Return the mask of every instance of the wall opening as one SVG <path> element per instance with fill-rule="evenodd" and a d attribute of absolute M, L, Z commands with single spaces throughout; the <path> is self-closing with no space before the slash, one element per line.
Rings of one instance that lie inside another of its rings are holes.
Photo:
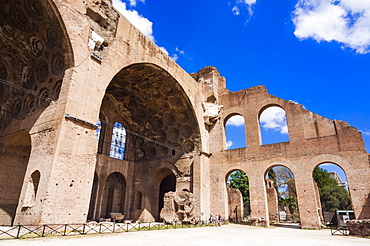
<path fill-rule="evenodd" d="M 159 194 L 159 199 L 158 212 L 159 214 L 164 205 L 164 197 L 165 193 L 172 191 L 176 191 L 176 177 L 172 172 L 171 174 L 167 176 L 161 181 L 160 185 Z"/>
<path fill-rule="evenodd" d="M 250 207 L 249 183 L 249 180 L 245 172 L 241 170 L 233 170 L 226 178 L 226 183 L 228 199 L 228 217 L 229 221 L 239 221 L 249 216 L 251 212 Z"/>
<path fill-rule="evenodd" d="M 31 139 L 29 133 L 25 131 L 19 132 L 10 140 L 0 158 L 0 224 L 9 225 L 13 223 L 20 196 L 31 151 Z M 31 193 L 36 192 L 32 185 Z M 35 182 L 38 175 L 34 174 Z M 31 182 L 32 178 L 30 178 Z"/>
<path fill-rule="evenodd" d="M 269 216 L 269 221 L 277 223 L 281 222 L 288 223 L 300 223 L 300 217 L 299 213 L 294 174 L 292 172 L 289 168 L 282 166 L 274 166 L 268 170 L 265 176 L 265 181 L 267 197 Z"/>
<path fill-rule="evenodd" d="M 262 145 L 278 143 L 283 142 L 288 142 L 289 140 L 288 128 L 286 118 L 286 114 L 284 109 L 280 107 L 276 106 L 269 106 L 260 113 L 259 120 L 261 137 L 261 141 Z"/>
<path fill-rule="evenodd" d="M 134 204 L 135 210 L 141 210 L 142 206 L 142 194 L 139 190 L 137 193 L 136 191 Z"/>
<path fill-rule="evenodd" d="M 112 138 L 110 150 L 110 157 L 122 160 L 124 159 L 125 152 L 126 138 L 126 132 L 125 128 L 121 123 L 117 122 L 114 123 L 112 134 Z"/>
<path fill-rule="evenodd" d="M 319 199 L 318 209 L 323 224 L 328 224 L 333 223 L 334 215 L 336 210 L 348 210 L 353 211 L 349 189 L 346 175 L 342 168 L 335 164 L 329 163 L 322 163 L 315 168 L 313 172 L 313 178 L 315 182 L 315 189 L 318 191 Z M 355 219 L 354 213 L 351 213 L 347 219 Z"/>
<path fill-rule="evenodd" d="M 111 213 L 120 213 L 124 214 L 125 203 L 126 187 L 126 182 L 124 177 L 121 173 L 115 172 L 110 174 L 106 180 L 104 189 L 102 209 L 102 217 L 109 218 Z"/>
<path fill-rule="evenodd" d="M 245 148 L 246 146 L 245 122 L 244 117 L 240 115 L 234 115 L 227 119 L 225 126 L 226 138 L 226 149 L 230 149 Z"/>

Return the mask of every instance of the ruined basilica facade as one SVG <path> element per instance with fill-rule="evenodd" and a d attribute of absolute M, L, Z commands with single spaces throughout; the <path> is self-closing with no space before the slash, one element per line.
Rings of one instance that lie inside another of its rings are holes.
<path fill-rule="evenodd" d="M 251 217 L 268 219 L 269 210 L 265 181 L 266 170 L 278 164 L 287 167 L 294 173 L 302 228 L 320 228 L 320 206 L 312 176 L 313 169 L 321 163 L 334 163 L 346 171 L 355 217 L 361 219 L 370 218 L 370 174 L 369 155 L 365 150 L 361 133 L 344 122 L 324 118 L 305 109 L 301 105 L 272 96 L 263 85 L 236 92 L 227 91 L 225 80 L 214 67 L 207 67 L 194 74 L 188 74 L 112 7 L 110 0 L 1 0 L 0 8 L 0 224 L 34 224 L 79 223 L 108 217 L 111 212 L 123 213 L 128 220 L 158 220 L 166 191 L 191 191 L 199 204 L 200 217 L 205 220 L 211 211 L 227 218 L 229 214 L 226 180 L 229 174 L 236 170 L 242 170 L 249 176 Z M 261 145 L 259 118 L 262 111 L 271 105 L 285 109 L 289 133 L 289 142 Z M 245 120 L 247 148 L 226 150 L 225 123 L 233 115 L 242 115 Z M 123 135 L 115 142 L 120 158 L 112 157 L 112 135 Z M 123 126 L 125 130 L 114 131 L 116 125 Z"/>

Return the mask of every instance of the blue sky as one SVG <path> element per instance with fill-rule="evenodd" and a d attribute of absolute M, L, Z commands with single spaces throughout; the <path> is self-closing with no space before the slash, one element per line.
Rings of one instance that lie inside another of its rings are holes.
<path fill-rule="evenodd" d="M 161 0 L 114 0 L 114 6 L 159 46 L 183 68 L 190 73 L 196 72 L 206 66 L 215 66 L 226 79 L 229 91 L 236 91 L 263 84 L 272 95 L 297 102 L 309 110 L 332 120 L 336 119 L 345 121 L 362 132 L 368 152 L 370 148 L 370 114 L 368 101 L 370 88 L 370 0 L 296 0 L 282 1 L 260 0 L 212 0 L 165 1 Z"/>

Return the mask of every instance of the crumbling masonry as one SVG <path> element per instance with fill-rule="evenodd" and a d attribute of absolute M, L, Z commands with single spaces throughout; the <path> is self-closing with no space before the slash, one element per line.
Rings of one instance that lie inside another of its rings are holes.
<path fill-rule="evenodd" d="M 169 191 L 190 191 L 195 195 L 202 219 L 206 219 L 210 212 L 229 218 L 226 178 L 233 170 L 243 170 L 249 176 L 251 217 L 269 219 L 265 175 L 270 167 L 280 165 L 290 168 L 295 176 L 301 224 L 305 228 L 319 228 L 321 223 L 312 174 L 313 168 L 322 163 L 334 163 L 343 168 L 347 175 L 353 207 L 357 218 L 370 218 L 370 176 L 369 155 L 365 150 L 360 132 L 343 121 L 327 119 L 306 110 L 301 105 L 272 96 L 262 85 L 237 92 L 229 92 L 225 86 L 225 80 L 214 67 L 207 67 L 194 74 L 188 74 L 114 9 L 108 0 L 15 0 L 2 0 L 0 6 L 0 224 L 82 223 L 109 217 L 111 212 L 122 213 L 125 219 L 158 220 L 165 193 Z M 262 146 L 258 121 L 260 113 L 269 106 L 277 106 L 285 109 L 290 141 Z M 232 115 L 242 115 L 245 120 L 247 148 L 226 150 L 225 135 L 225 123 Z M 115 122 L 122 124 L 126 130 L 124 158 L 110 158 L 112 134 Z M 99 142 L 95 139 L 96 129 L 100 128 Z"/>

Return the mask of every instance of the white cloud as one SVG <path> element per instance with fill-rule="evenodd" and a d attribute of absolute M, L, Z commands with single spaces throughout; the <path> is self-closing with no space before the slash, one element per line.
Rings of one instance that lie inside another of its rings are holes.
<path fill-rule="evenodd" d="M 260 122 L 265 130 L 274 130 L 279 132 L 282 134 L 288 134 L 288 128 L 286 122 L 286 118 L 285 111 L 281 108 L 276 106 L 272 106 L 263 111 L 260 117 Z"/>
<path fill-rule="evenodd" d="M 293 13 L 293 21 L 296 27 L 294 34 L 300 39 L 307 39 L 311 38 L 319 42 L 324 41 L 328 42 L 335 41 L 339 43 L 344 47 L 348 47 L 355 50 L 358 53 L 362 54 L 370 52 L 370 0 L 299 0 Z"/>
<path fill-rule="evenodd" d="M 239 15 L 240 14 L 240 10 L 238 6 L 234 6 L 232 9 L 233 14 L 235 15 Z"/>
<path fill-rule="evenodd" d="M 152 27 L 153 23 L 146 18 L 141 15 L 135 10 L 128 10 L 127 7 L 126 3 L 123 2 L 119 0 L 113 0 L 113 6 L 123 15 L 137 28 L 146 36 L 152 41 L 155 42 L 155 40 L 153 35 L 153 31 Z M 129 1 L 131 2 L 135 2 L 136 5 L 136 1 Z"/>
<path fill-rule="evenodd" d="M 112 2 L 114 7 L 124 16 L 137 28 L 146 36 L 153 42 L 155 43 L 155 39 L 153 35 L 153 28 L 152 30 L 153 23 L 149 20 L 141 15 L 135 10 L 127 8 L 127 4 L 123 1 L 125 0 L 113 0 Z M 127 0 L 125 1 L 129 1 L 130 6 L 136 6 L 137 2 L 145 2 L 145 0 Z M 176 48 L 176 52 L 177 52 L 181 55 L 185 55 L 185 51 L 181 50 L 177 47 Z M 166 48 L 162 47 L 158 47 L 168 56 L 169 56 L 169 53 Z M 172 54 L 174 55 L 170 56 L 175 62 L 180 57 L 176 54 Z"/>
<path fill-rule="evenodd" d="M 170 57 L 175 61 L 177 61 L 179 57 L 178 56 L 177 54 L 174 54 Z"/>
<path fill-rule="evenodd" d="M 239 15 L 240 13 L 240 7 L 244 6 L 246 5 L 248 10 L 249 16 L 252 16 L 253 14 L 253 6 L 256 4 L 257 0 L 236 0 L 235 4 L 237 5 L 230 10 L 232 10 L 234 15 Z"/>
<path fill-rule="evenodd" d="M 169 53 L 166 48 L 162 47 L 159 47 L 168 57 Z"/>
<path fill-rule="evenodd" d="M 136 6 L 137 2 L 139 1 L 143 3 L 146 1 L 144 0 L 129 0 L 131 6 Z"/>
<path fill-rule="evenodd" d="M 244 126 L 245 120 L 244 122 L 244 117 L 240 115 L 236 115 L 231 117 L 230 118 L 227 122 L 226 125 L 229 126 Z"/>
<path fill-rule="evenodd" d="M 370 136 L 370 130 L 360 130 L 361 133 L 365 136 Z"/>
<path fill-rule="evenodd" d="M 176 49 L 176 50 L 179 54 L 184 55 L 185 53 L 185 51 L 184 50 L 180 50 L 177 46 Z"/>
<path fill-rule="evenodd" d="M 256 3 L 256 0 L 240 0 L 237 2 L 243 2 L 248 5 L 252 5 Z"/>
<path fill-rule="evenodd" d="M 233 144 L 234 143 L 230 140 L 226 142 L 226 149 L 229 149 Z"/>

